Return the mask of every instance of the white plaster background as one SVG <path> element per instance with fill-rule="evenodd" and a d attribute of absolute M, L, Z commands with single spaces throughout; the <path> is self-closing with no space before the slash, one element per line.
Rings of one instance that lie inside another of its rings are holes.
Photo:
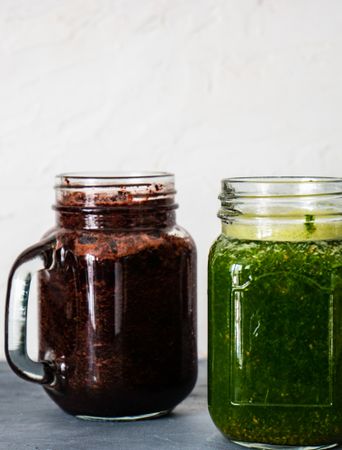
<path fill-rule="evenodd" d="M 168 170 L 176 173 L 179 204 L 178 221 L 192 233 L 198 245 L 199 261 L 199 347 L 201 356 L 206 353 L 206 263 L 208 248 L 220 229 L 217 217 L 219 182 L 222 177 L 245 175 L 281 174 L 342 175 L 342 0 L 0 0 L 0 175 L 1 195 L 0 224 L 0 296 L 3 309 L 7 276 L 12 262 L 19 252 L 39 238 L 54 222 L 52 210 L 54 175 L 62 171 L 138 169 Z M 1 354 L 3 328 L 1 320 Z"/>

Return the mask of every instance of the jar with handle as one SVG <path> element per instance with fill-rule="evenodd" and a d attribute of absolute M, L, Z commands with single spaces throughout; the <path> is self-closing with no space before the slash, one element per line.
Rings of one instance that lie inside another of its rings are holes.
<path fill-rule="evenodd" d="M 154 417 L 168 413 L 189 394 L 195 384 L 197 372 L 196 321 L 196 248 L 191 236 L 175 222 L 175 192 L 173 175 L 167 173 L 79 174 L 58 175 L 56 186 L 56 204 L 57 226 L 45 235 L 43 240 L 20 255 L 13 267 L 9 280 L 6 316 L 6 355 L 11 368 L 22 378 L 42 384 L 48 395 L 66 412 L 84 419 L 111 420 L 125 420 Z M 30 282 L 34 273 L 38 273 L 39 347 L 39 362 L 32 361 L 27 354 L 26 329 L 27 304 L 30 299 Z"/>

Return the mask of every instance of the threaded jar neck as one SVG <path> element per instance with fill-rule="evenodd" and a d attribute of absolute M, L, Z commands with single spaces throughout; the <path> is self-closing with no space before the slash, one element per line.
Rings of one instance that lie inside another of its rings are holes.
<path fill-rule="evenodd" d="M 86 228 L 90 229 L 105 228 L 154 228 L 170 226 L 175 223 L 175 210 L 177 206 L 175 199 L 174 175 L 168 173 L 160 172 L 142 173 L 94 174 L 63 174 L 56 177 L 56 204 L 54 208 L 57 212 L 57 220 L 59 225 L 68 228 Z"/>
<path fill-rule="evenodd" d="M 232 178 L 222 180 L 220 197 L 221 205 L 218 215 L 222 222 L 223 233 L 230 237 L 261 240 L 287 240 L 292 241 L 324 239 L 342 239 L 342 179 L 327 177 L 263 177 L 247 178 Z"/>

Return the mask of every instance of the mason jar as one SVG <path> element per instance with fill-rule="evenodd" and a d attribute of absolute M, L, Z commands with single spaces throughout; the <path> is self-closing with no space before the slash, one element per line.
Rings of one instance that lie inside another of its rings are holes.
<path fill-rule="evenodd" d="M 209 410 L 214 423 L 225 436 L 243 446 L 255 448 L 269 448 L 291 446 L 298 448 L 329 448 L 342 441 L 342 178 L 266 177 L 223 179 L 220 197 L 221 207 L 218 215 L 222 223 L 222 232 L 210 250 L 209 263 Z"/>
<path fill-rule="evenodd" d="M 66 412 L 84 419 L 111 420 L 127 420 L 160 416 L 169 412 L 190 393 L 196 381 L 197 369 L 196 325 L 196 251 L 194 241 L 175 221 L 175 192 L 173 175 L 166 173 L 123 174 L 114 175 L 82 174 L 64 174 L 56 178 L 56 226 L 44 236 L 43 240 L 22 253 L 14 264 L 9 281 L 6 318 L 6 353 L 9 364 L 16 373 L 25 379 L 42 384 L 48 395 Z M 32 361 L 27 355 L 26 320 L 31 278 L 38 272 L 39 340 L 39 361 Z"/>

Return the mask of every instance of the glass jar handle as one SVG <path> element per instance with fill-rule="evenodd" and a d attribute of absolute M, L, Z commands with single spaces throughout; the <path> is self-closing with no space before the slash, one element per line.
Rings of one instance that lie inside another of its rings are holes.
<path fill-rule="evenodd" d="M 17 259 L 13 266 L 9 277 L 7 293 L 5 321 L 5 350 L 7 361 L 14 372 L 23 379 L 41 384 L 51 384 L 54 380 L 54 372 L 53 363 L 48 361 L 35 362 L 29 358 L 27 351 L 27 309 L 32 275 L 36 272 L 43 269 L 48 269 L 52 264 L 53 256 L 53 252 L 56 246 L 56 241 L 49 239 L 40 242 L 24 251 Z"/>

